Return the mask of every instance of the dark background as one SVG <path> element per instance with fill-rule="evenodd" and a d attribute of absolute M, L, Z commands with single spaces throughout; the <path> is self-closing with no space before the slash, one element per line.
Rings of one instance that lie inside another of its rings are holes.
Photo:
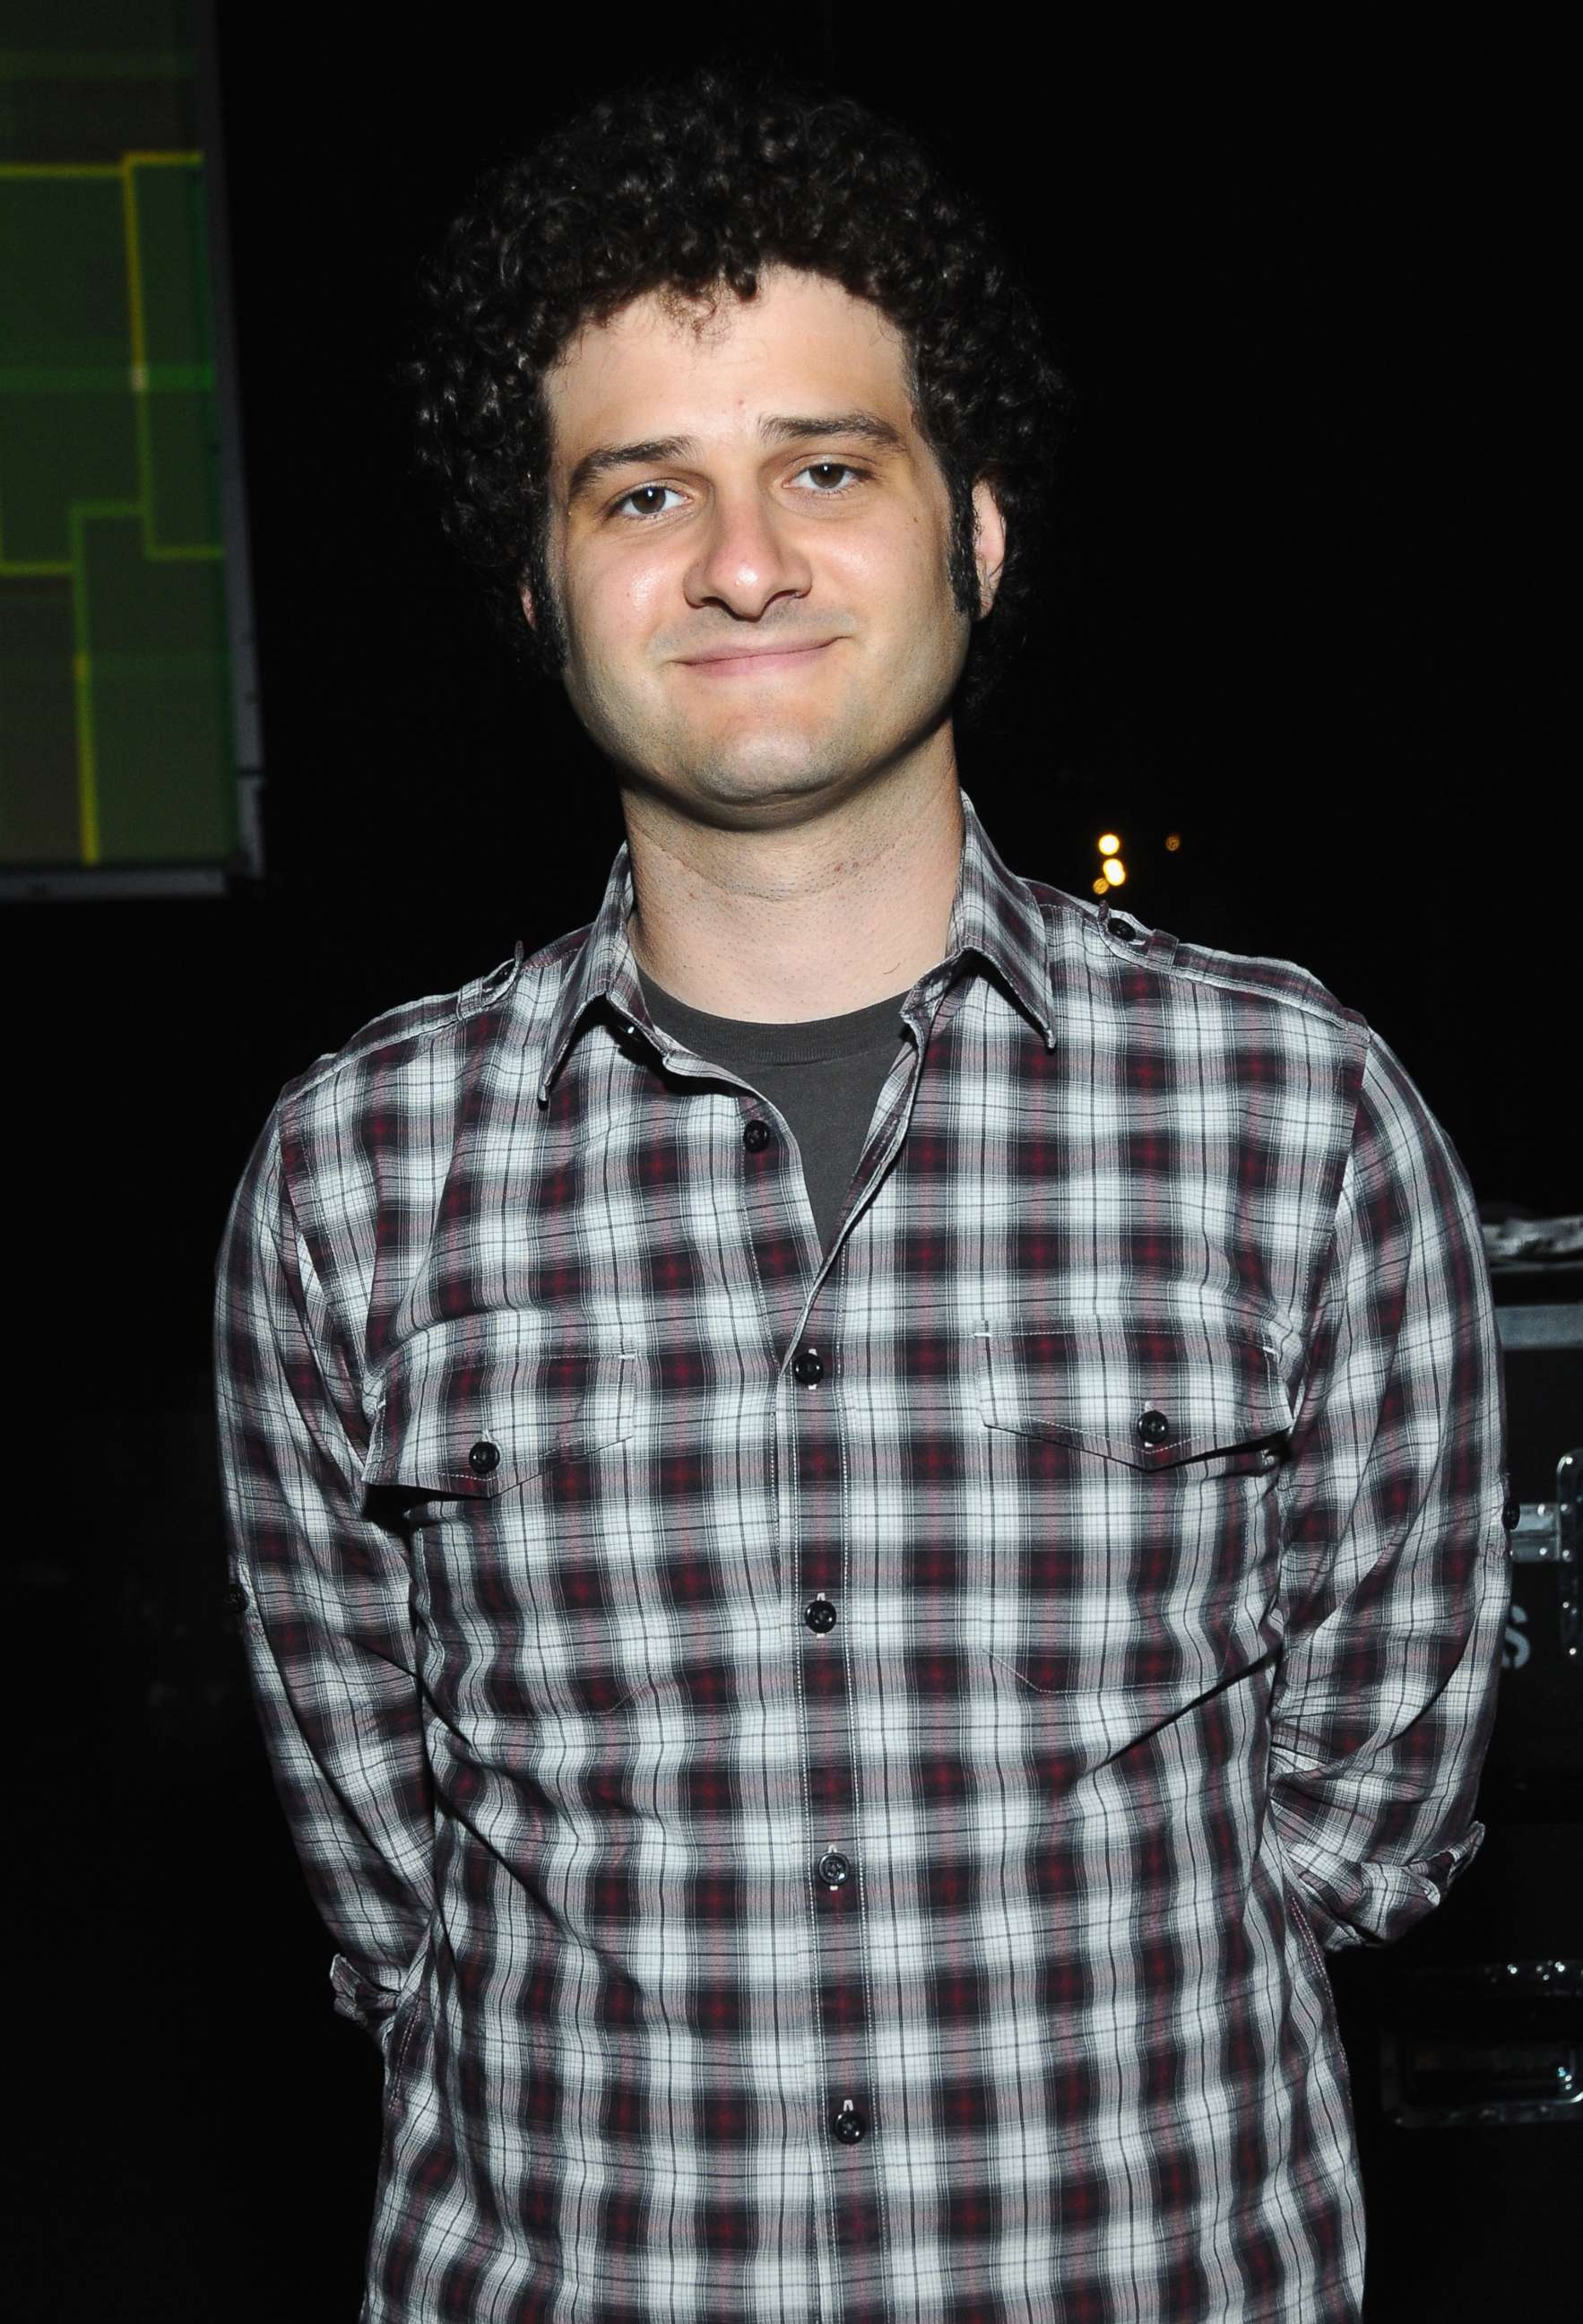
<path fill-rule="evenodd" d="M 378 2136 L 374 2050 L 329 2013 L 327 1955 L 270 1791 L 225 1613 L 206 1372 L 213 1259 L 232 1188 L 281 1083 L 384 1006 L 462 981 L 591 917 L 621 832 L 612 784 L 554 692 L 518 678 L 437 537 L 391 376 L 412 329 L 414 268 L 483 168 L 630 73 L 772 52 L 906 120 L 986 199 L 1041 301 L 1075 396 L 1041 625 L 992 711 L 960 742 L 964 782 L 1011 868 L 1087 895 L 1101 829 L 1125 836 L 1130 910 L 1187 938 L 1302 961 L 1395 1046 L 1457 1144 L 1482 1201 L 1543 1214 L 1582 1208 L 1573 1141 L 1558 1128 L 1575 1073 L 1575 827 L 1564 825 L 1556 653 L 1559 244 L 1547 159 L 1553 62 L 1511 33 L 1433 46 L 1326 17 L 1216 39 L 943 20 L 898 8 L 805 12 L 799 32 L 742 33 L 724 10 L 675 26 L 618 8 L 578 38 L 527 12 L 456 11 L 400 22 L 337 8 L 225 11 L 219 37 L 267 773 L 267 880 L 223 901 L 17 905 L 0 918 L 24 1101 L 12 1132 L 14 1337 L 25 1375 L 13 1472 L 14 1661 L 28 1750 L 17 1862 L 46 2069 L 29 2115 L 23 2273 L 29 2317 L 352 2319 Z M 1371 2324 L 1417 2314 L 1371 2291 Z"/>

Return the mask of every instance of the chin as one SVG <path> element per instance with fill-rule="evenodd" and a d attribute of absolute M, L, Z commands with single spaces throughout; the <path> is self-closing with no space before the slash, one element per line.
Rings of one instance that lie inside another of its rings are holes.
<path fill-rule="evenodd" d="M 832 737 L 778 735 L 734 737 L 731 742 L 703 742 L 689 757 L 685 774 L 689 788 L 724 802 L 778 795 L 797 797 L 830 785 L 851 770 L 855 755 L 851 739 L 845 742 Z"/>

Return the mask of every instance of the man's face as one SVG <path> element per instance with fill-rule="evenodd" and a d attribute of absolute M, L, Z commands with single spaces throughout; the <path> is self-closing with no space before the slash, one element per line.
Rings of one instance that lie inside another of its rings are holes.
<path fill-rule="evenodd" d="M 942 734 L 971 631 L 949 587 L 950 503 L 944 480 L 912 416 L 902 337 L 878 309 L 824 278 L 779 268 L 764 270 L 753 301 L 722 293 L 714 310 L 655 292 L 576 336 L 546 380 L 554 447 L 548 563 L 567 646 L 564 681 L 579 718 L 628 780 L 722 826 L 795 820 L 814 794 L 846 793 Z M 975 488 L 979 564 L 991 592 L 1005 550 L 998 511 L 987 486 Z"/>

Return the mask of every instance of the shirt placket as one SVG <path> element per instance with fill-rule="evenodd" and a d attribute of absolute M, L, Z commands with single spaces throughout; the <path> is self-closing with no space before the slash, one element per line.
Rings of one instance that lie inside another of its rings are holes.
<path fill-rule="evenodd" d="M 855 1231 L 907 1131 L 943 978 L 930 982 L 904 1011 L 915 1039 L 887 1077 L 842 1224 L 828 1253 L 818 1259 L 810 1208 L 782 1117 L 764 1098 L 743 1089 L 744 1204 L 774 1352 L 778 1564 L 788 1642 L 787 1684 L 800 1707 L 803 1744 L 800 1858 L 795 1868 L 808 1911 L 804 1991 L 794 2016 L 813 2032 L 803 2102 L 815 2180 L 824 2190 L 816 2236 L 817 2315 L 829 2324 L 842 2314 L 855 2282 L 869 2281 L 883 2250 L 884 2209 L 873 2161 L 876 2140 L 886 2135 L 872 2098 L 874 2040 L 863 1918 L 864 1869 L 854 1836 L 861 1775 L 845 1624 L 863 1616 L 848 1593 L 847 1493 L 855 1489 L 843 1459 L 842 1244 Z M 772 1142 L 748 1135 L 750 1123 L 770 1115 L 781 1127 Z"/>
<path fill-rule="evenodd" d="M 900 1012 L 913 1034 L 885 1080 L 841 1224 L 828 1251 L 823 1252 L 792 1135 L 780 1110 L 738 1074 L 659 1039 L 667 1074 L 676 1080 L 731 1084 L 738 1093 L 745 1246 L 758 1280 L 741 1288 L 760 1301 L 773 1378 L 776 1585 L 782 1596 L 786 1699 L 801 1711 L 800 1795 L 780 1803 L 805 1936 L 799 1961 L 778 1963 L 778 2015 L 800 2051 L 808 2183 L 823 2195 L 811 2226 L 812 2324 L 833 2324 L 883 2276 L 886 2221 L 874 2142 L 885 2134 L 873 2098 L 874 2026 L 863 1916 L 863 1862 L 853 1838 L 863 1777 L 844 1623 L 863 1614 L 848 1591 L 847 1494 L 864 1488 L 847 1475 L 843 1456 L 842 1248 L 871 1205 L 874 1192 L 907 1136 L 928 1048 L 963 1001 L 950 963 L 916 986 Z M 781 2089 L 790 2094 L 797 2069 L 787 2056 Z M 630 1043 L 640 1028 L 629 1019 L 623 1036 Z M 777 1914 L 782 1928 L 799 1915 Z"/>

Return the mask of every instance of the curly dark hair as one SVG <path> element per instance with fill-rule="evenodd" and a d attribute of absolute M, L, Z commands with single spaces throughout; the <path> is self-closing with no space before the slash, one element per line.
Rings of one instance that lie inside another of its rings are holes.
<path fill-rule="evenodd" d="M 951 187 L 915 136 L 844 95 L 760 66 L 714 62 L 669 82 L 643 81 L 605 96 L 525 154 L 487 171 L 418 278 L 426 309 L 415 357 L 401 366 L 416 397 L 418 459 L 441 490 L 441 523 L 456 549 L 484 576 L 491 611 L 528 665 L 551 676 L 563 667 L 567 643 L 548 566 L 549 421 L 542 379 L 580 325 L 603 321 L 648 291 L 755 296 L 759 269 L 778 263 L 828 278 L 878 307 L 903 336 L 916 420 L 946 481 L 953 515 L 949 572 L 955 604 L 971 617 L 979 612 L 971 490 L 980 478 L 993 488 L 1007 522 L 1008 553 L 992 617 L 974 623 L 957 707 L 971 717 L 992 686 L 1024 625 L 1048 480 L 1067 391 L 1045 347 L 1038 313 L 977 206 Z M 522 584 L 532 589 L 538 627 L 523 619 Z"/>

